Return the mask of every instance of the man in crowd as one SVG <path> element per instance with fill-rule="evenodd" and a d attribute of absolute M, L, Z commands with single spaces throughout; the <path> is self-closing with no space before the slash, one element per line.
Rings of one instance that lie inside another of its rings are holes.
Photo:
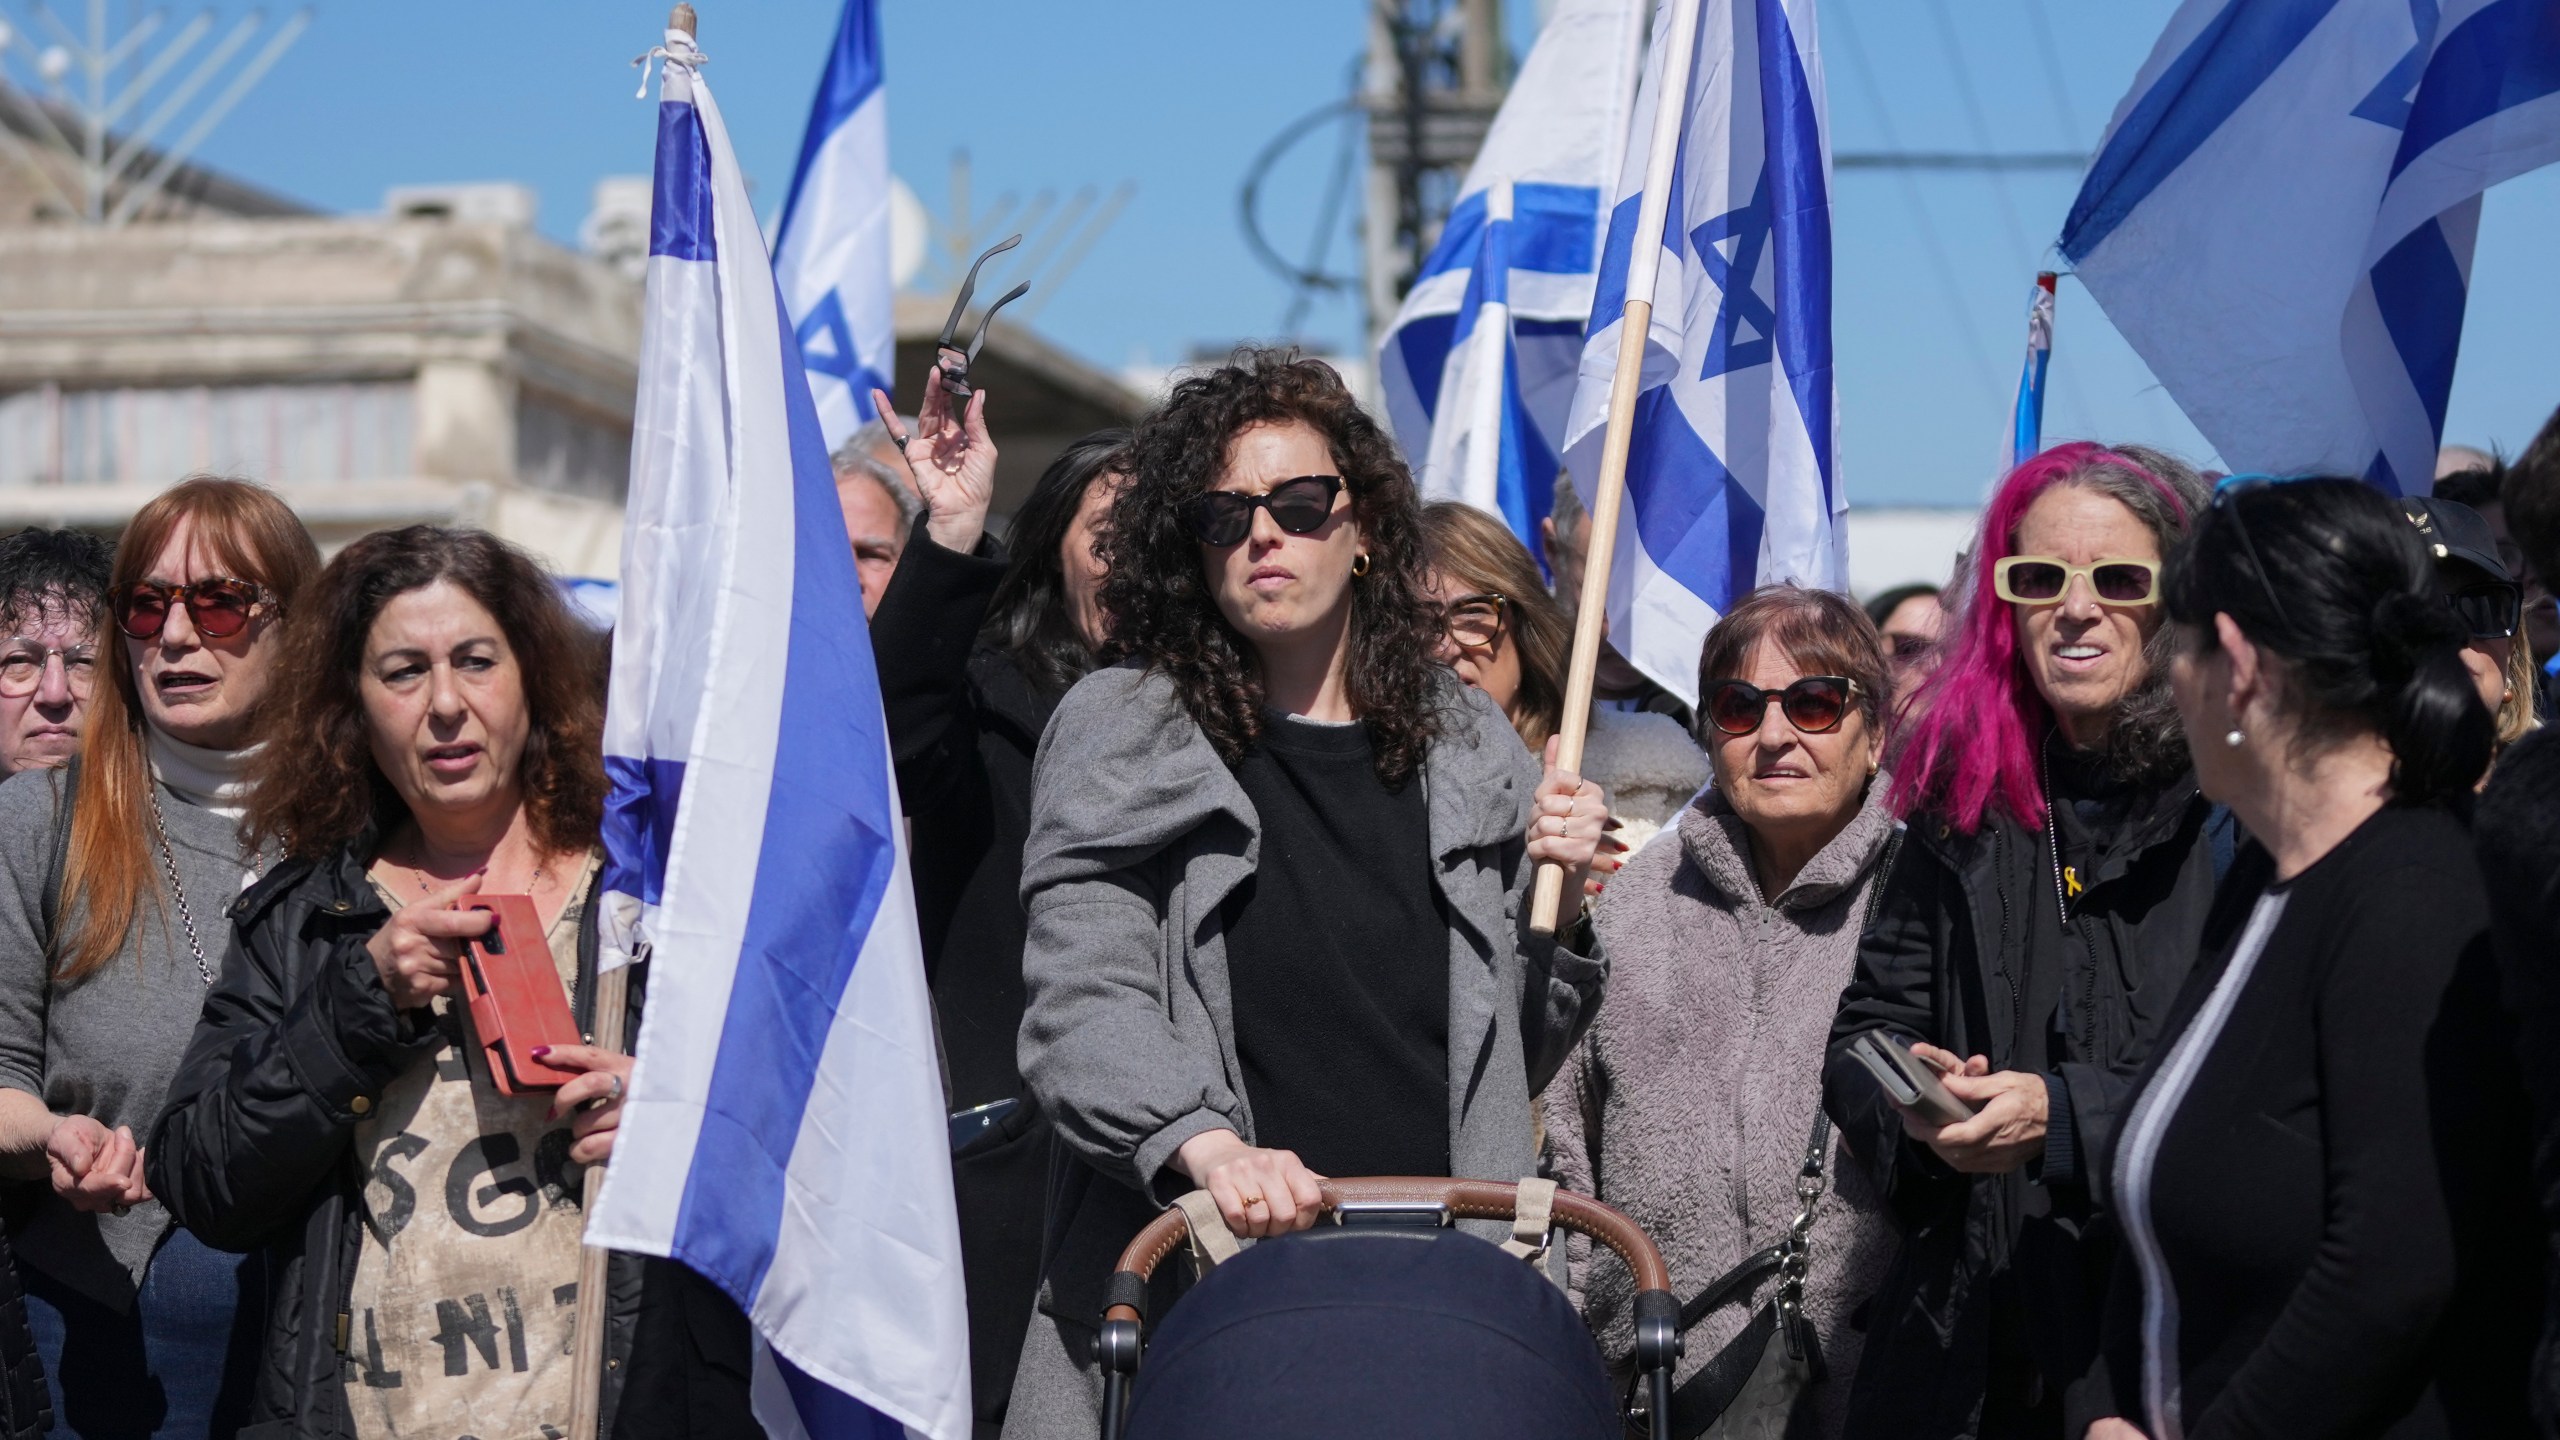
<path fill-rule="evenodd" d="M 866 619 L 875 611 L 923 506 L 899 476 L 900 456 L 886 426 L 876 419 L 855 431 L 831 457 L 838 494 L 855 557 Z M 914 421 L 902 421 L 902 429 L 912 434 Z"/>
<path fill-rule="evenodd" d="M 8 626 L 0 646 L 0 775 L 64 765 L 77 753 L 96 666 L 96 624 L 109 574 L 110 550 L 100 538 L 74 529 L 46 530 L 30 527 L 0 541 L 0 618 Z"/>

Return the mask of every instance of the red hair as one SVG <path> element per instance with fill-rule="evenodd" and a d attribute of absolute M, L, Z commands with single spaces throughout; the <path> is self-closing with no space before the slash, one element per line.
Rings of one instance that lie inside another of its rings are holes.
<path fill-rule="evenodd" d="M 2190 501 L 2158 473 L 2117 450 L 2086 441 L 2056 445 L 2017 465 L 1995 487 L 1970 554 L 1967 592 L 1945 660 L 1912 697 L 1919 710 L 1894 770 L 1891 806 L 1903 818 L 1925 809 L 1935 812 L 1963 833 L 1975 833 L 1995 806 L 2029 828 L 2043 825 L 2045 802 L 2035 749 L 2054 719 L 2019 655 L 2012 609 L 1994 593 L 1994 567 L 2015 551 L 2017 529 L 2034 501 L 2058 485 L 2087 485 L 2122 501 L 2161 534 L 2163 557 L 2192 518 Z"/>

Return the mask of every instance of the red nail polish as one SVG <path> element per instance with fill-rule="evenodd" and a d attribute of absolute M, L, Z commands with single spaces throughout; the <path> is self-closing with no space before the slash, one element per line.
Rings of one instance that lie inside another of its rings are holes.
<path fill-rule="evenodd" d="M 536 1046 L 530 1052 L 532 1058 L 539 1060 L 546 1059 L 552 1047 L 547 1046 Z"/>

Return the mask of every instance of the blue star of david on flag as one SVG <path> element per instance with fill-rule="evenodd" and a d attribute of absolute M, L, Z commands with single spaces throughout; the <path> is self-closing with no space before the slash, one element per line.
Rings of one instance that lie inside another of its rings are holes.
<path fill-rule="evenodd" d="M 865 365 L 846 318 L 839 293 L 831 288 L 796 326 L 806 371 L 838 378 L 859 395 L 874 385 L 885 391 L 890 385 L 876 367 Z"/>
<path fill-rule="evenodd" d="M 1754 287 L 1772 231 L 1765 167 L 1746 206 L 1711 218 L 1691 231 L 1690 238 L 1702 269 L 1722 295 L 1699 376 L 1702 380 L 1771 363 L 1776 318 L 1770 304 L 1759 296 Z M 1728 241 L 1733 245 L 1729 256 L 1717 247 Z M 1746 325 L 1753 333 L 1746 339 L 1742 332 Z"/>

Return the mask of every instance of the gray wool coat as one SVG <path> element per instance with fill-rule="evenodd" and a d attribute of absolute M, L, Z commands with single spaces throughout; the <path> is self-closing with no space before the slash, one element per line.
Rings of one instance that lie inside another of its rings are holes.
<path fill-rule="evenodd" d="M 1091 1440 L 1099 1412 L 1100 1381 L 1089 1354 L 1104 1284 L 1126 1242 L 1191 1183 L 1166 1166 L 1185 1139 L 1221 1127 L 1255 1139 L 1235 1047 L 1220 905 L 1257 866 L 1259 822 L 1244 792 L 1162 676 L 1124 665 L 1087 676 L 1062 700 L 1039 746 L 1022 890 L 1029 925 L 1023 963 L 1028 1000 L 1017 1049 L 1023 1073 L 1066 1148 L 1052 1174 L 1041 1287 L 1003 1433 L 1007 1440 Z M 1561 1065 L 1595 1008 L 1606 964 L 1527 930 L 1525 839 L 1540 769 L 1492 702 L 1446 676 L 1438 694 L 1443 726 L 1421 765 L 1434 870 L 1450 922 L 1449 1104 L 1452 1166 L 1458 1177 L 1513 1180 L 1536 1172 L 1531 1099 Z"/>
<path fill-rule="evenodd" d="M 1684 1303 L 1753 1252 L 1780 1240 L 1798 1208 L 1795 1186 L 1822 1095 L 1822 1070 L 1833 1017 L 1854 969 L 1867 897 L 1893 825 L 1879 776 L 1860 811 L 1773 902 L 1761 898 L 1741 821 L 1713 788 L 1702 793 L 1610 882 L 1595 925 L 1614 965 L 1609 999 L 1545 1099 L 1553 1177 L 1565 1188 L 1598 1197 L 1632 1215 L 1659 1245 Z M 1819 1435 L 1838 1435 L 1863 1337 L 1850 1318 L 1881 1281 L 1897 1240 L 1880 1196 L 1856 1165 L 1841 1165 L 1837 1137 L 1812 1228 L 1805 1308 L 1818 1333 L 1829 1377 L 1814 1393 Z M 1568 1246 L 1572 1290 L 1614 1365 L 1623 1365 L 1632 1346 L 1630 1275 L 1577 1237 Z M 1733 1339 L 1771 1288 L 1766 1282 L 1747 1301 L 1727 1304 L 1690 1331 L 1677 1378 L 1684 1382 Z"/>

